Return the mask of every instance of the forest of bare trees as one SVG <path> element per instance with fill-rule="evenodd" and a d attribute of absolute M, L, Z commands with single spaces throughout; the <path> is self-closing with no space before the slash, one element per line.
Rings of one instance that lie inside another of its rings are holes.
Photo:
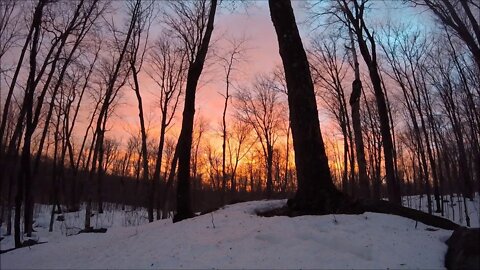
<path fill-rule="evenodd" d="M 90 219 L 96 213 L 102 213 L 104 202 L 148 208 L 148 221 L 174 216 L 178 221 L 229 203 L 250 199 L 294 197 L 288 204 L 297 209 L 314 208 L 321 212 L 341 207 L 340 193 L 355 199 L 386 199 L 395 204 L 409 205 L 404 195 L 424 194 L 429 213 L 444 213 L 447 207 L 453 210 L 455 193 L 471 200 L 480 189 L 480 32 L 479 4 L 472 0 L 411 0 L 395 3 L 396 8 L 421 12 L 430 16 L 428 24 L 392 20 L 380 23 L 375 20 L 375 5 L 389 5 L 366 0 L 306 1 L 308 38 L 299 32 L 289 1 L 269 1 L 270 14 L 278 40 L 282 67 L 254 74 L 247 81 L 242 74 L 256 60 L 248 55 L 256 50 L 245 36 L 229 37 L 217 31 L 219 13 L 242 12 L 227 1 L 205 0 L 189 1 L 5 0 L 0 2 L 0 191 L 1 223 L 5 222 L 8 234 L 15 234 L 15 247 L 21 247 L 24 236 L 30 236 L 34 228 L 34 204 L 39 203 L 51 205 L 50 227 L 61 212 L 85 209 L 84 231 L 93 231 Z M 221 99 L 221 114 L 206 118 L 196 94 L 200 90 Z M 467 205 L 464 200 L 454 208 L 469 222 Z M 125 134 L 119 137 L 121 125 Z M 326 209 L 316 209 L 322 203 Z"/>

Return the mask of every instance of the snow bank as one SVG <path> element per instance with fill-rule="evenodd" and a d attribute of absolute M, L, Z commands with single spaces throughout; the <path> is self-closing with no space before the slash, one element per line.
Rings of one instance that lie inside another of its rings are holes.
<path fill-rule="evenodd" d="M 12 251 L 1 255 L 1 268 L 42 268 L 46 269 L 63 268 L 197 268 L 344 268 L 401 268 L 405 269 L 420 268 L 443 268 L 443 260 L 447 247 L 444 242 L 452 232 L 444 230 L 426 231 L 427 226 L 405 218 L 383 214 L 367 213 L 360 215 L 338 215 L 264 218 L 256 216 L 254 212 L 282 205 L 286 201 L 257 201 L 231 205 L 212 213 L 174 224 L 169 221 L 161 221 L 134 227 L 111 227 L 106 234 L 82 234 L 69 237 L 53 237 L 48 243 Z"/>

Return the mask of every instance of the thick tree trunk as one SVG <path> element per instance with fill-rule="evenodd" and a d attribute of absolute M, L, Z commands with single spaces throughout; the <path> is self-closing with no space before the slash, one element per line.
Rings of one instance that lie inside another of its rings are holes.
<path fill-rule="evenodd" d="M 174 223 L 193 216 L 191 204 L 190 183 L 190 166 L 192 139 L 194 121 L 195 107 L 195 98 L 198 81 L 202 72 L 214 26 L 214 21 L 217 5 L 217 0 L 212 0 L 210 4 L 210 9 L 204 35 L 199 49 L 195 58 L 194 62 L 190 64 L 188 71 L 186 84 L 184 109 L 183 113 L 182 126 L 177 148 L 178 156 L 178 175 L 177 198 L 177 212 L 174 218 Z"/>
<path fill-rule="evenodd" d="M 369 70 L 373 86 L 374 86 L 376 100 L 377 102 L 378 111 L 380 118 L 380 127 L 385 163 L 385 168 L 387 183 L 388 195 L 389 201 L 400 204 L 401 201 L 399 192 L 398 191 L 397 182 L 395 176 L 394 164 L 393 157 L 393 144 L 391 135 L 387 108 L 384 94 L 381 86 L 381 82 L 376 64 L 370 63 L 369 66 Z"/>
<path fill-rule="evenodd" d="M 289 206 L 296 209 L 312 210 L 318 212 L 328 212 L 335 211 L 338 205 L 341 194 L 333 184 L 320 128 L 313 84 L 306 54 L 299 34 L 290 0 L 270 0 L 269 4 L 272 21 L 276 31 L 279 44 L 279 49 L 283 64 L 286 78 L 290 118 L 298 182 L 298 188 L 294 199 L 289 201 Z"/>

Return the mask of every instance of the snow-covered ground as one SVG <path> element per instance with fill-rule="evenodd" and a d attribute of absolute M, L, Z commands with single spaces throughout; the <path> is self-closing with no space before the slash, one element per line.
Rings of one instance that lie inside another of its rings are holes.
<path fill-rule="evenodd" d="M 462 197 L 454 195 L 451 199 L 450 196 L 444 196 L 444 210 L 443 217 L 449 219 L 458 224 L 467 227 L 464 203 Z M 472 202 L 468 198 L 465 202 L 467 207 L 466 208 L 468 215 L 470 219 L 470 227 L 480 227 L 480 197 L 478 193 L 477 193 Z M 415 195 L 416 196 L 403 196 L 403 205 L 411 208 L 428 212 L 427 197 Z M 442 216 L 441 213 L 435 213 L 436 206 L 433 194 L 432 197 L 432 208 L 433 214 L 438 216 Z"/>
<path fill-rule="evenodd" d="M 49 268 L 195 268 L 369 268 L 402 268 L 406 269 L 419 268 L 443 268 L 445 254 L 447 247 L 444 241 L 451 235 L 451 231 L 442 230 L 430 231 L 426 225 L 401 217 L 374 213 L 367 213 L 360 215 L 338 215 L 289 217 L 259 217 L 254 213 L 261 209 L 266 209 L 282 205 L 286 201 L 256 201 L 231 205 L 217 211 L 188 220 L 173 224 L 168 220 L 135 226 L 126 226 L 145 223 L 145 212 L 128 217 L 127 212 L 117 211 L 108 212 L 96 218 L 97 226 L 111 226 L 105 234 L 82 234 L 66 237 L 66 228 L 75 227 L 76 221 L 80 227 L 82 214 L 69 214 L 64 222 L 56 222 L 56 230 L 52 233 L 48 233 L 48 218 L 37 217 L 37 235 L 47 243 L 11 251 L 1 255 L 1 268 Z M 3 251 L 11 244 L 11 236 L 1 241 Z"/>

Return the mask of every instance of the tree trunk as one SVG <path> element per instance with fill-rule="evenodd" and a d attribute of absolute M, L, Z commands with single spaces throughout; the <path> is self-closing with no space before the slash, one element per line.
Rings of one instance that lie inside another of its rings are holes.
<path fill-rule="evenodd" d="M 142 177 L 144 184 L 149 184 L 148 178 L 149 176 L 147 141 L 147 137 L 144 116 L 143 109 L 143 105 L 138 78 L 138 71 L 135 66 L 136 63 L 131 63 L 132 73 L 134 81 L 134 90 L 137 100 L 138 104 L 139 116 L 141 135 L 141 144 L 143 172 Z M 149 193 L 148 206 L 148 218 L 149 222 L 153 222 L 154 218 L 153 214 L 154 210 L 154 196 L 156 188 L 156 182 L 152 181 Z"/>
<path fill-rule="evenodd" d="M 298 188 L 294 199 L 289 201 L 289 206 L 295 209 L 311 210 L 325 213 L 335 211 L 338 207 L 339 200 L 342 195 L 333 184 L 320 128 L 313 84 L 306 54 L 299 34 L 290 0 L 269 0 L 271 18 L 276 31 L 279 44 L 279 49 L 283 64 L 286 78 L 290 118 L 298 182 Z"/>
<path fill-rule="evenodd" d="M 388 195 L 389 200 L 394 203 L 401 204 L 401 199 L 398 186 L 395 167 L 395 158 L 394 147 L 389 118 L 389 111 L 384 90 L 382 86 L 382 82 L 378 68 L 376 52 L 376 43 L 373 35 L 368 29 L 365 24 L 363 16 L 365 7 L 364 4 L 360 4 L 355 0 L 352 1 L 355 8 L 353 12 L 346 0 L 342 0 L 339 4 L 346 17 L 350 23 L 353 31 L 355 33 L 361 54 L 368 69 L 375 95 L 380 123 L 380 129 L 383 148 L 385 169 Z"/>
<path fill-rule="evenodd" d="M 268 141 L 266 147 L 267 148 L 266 159 L 266 171 L 267 175 L 266 184 L 266 195 L 268 199 L 272 197 L 271 196 L 273 191 L 273 147 Z"/>
<path fill-rule="evenodd" d="M 165 142 L 166 122 L 167 115 L 166 112 L 167 104 L 167 99 L 165 99 L 164 107 L 166 111 L 162 112 L 162 117 L 160 130 L 159 147 L 158 145 L 157 155 L 154 174 L 153 177 L 153 181 L 157 182 L 157 186 L 158 188 L 154 191 L 157 195 L 157 208 L 156 219 L 159 220 L 160 218 L 160 208 L 161 204 L 160 203 L 163 198 L 160 196 L 159 187 L 160 189 L 161 179 L 160 175 L 161 173 L 161 167 L 163 156 L 163 150 Z"/>
<path fill-rule="evenodd" d="M 217 0 L 211 0 L 210 9 L 206 29 L 199 49 L 196 55 L 195 60 L 189 67 L 187 77 L 185 95 L 185 102 L 182 121 L 182 126 L 177 147 L 178 155 L 178 175 L 177 198 L 177 212 L 174 218 L 174 223 L 193 216 L 191 204 L 190 183 L 190 166 L 192 139 L 194 121 L 195 107 L 195 98 L 198 81 L 202 72 L 214 26 L 214 21 L 217 5 Z"/>
<path fill-rule="evenodd" d="M 15 222 L 14 226 L 15 232 L 15 247 L 17 248 L 22 245 L 20 238 L 20 219 L 23 194 L 25 193 L 24 225 L 26 234 L 31 236 L 32 228 L 32 222 L 30 213 L 33 211 L 31 188 L 31 177 L 30 154 L 31 138 L 33 134 L 33 130 L 32 126 L 34 89 L 36 69 L 39 38 L 40 38 L 40 30 L 43 13 L 43 9 L 47 2 L 44 0 L 40 0 L 40 1 L 35 9 L 32 25 L 34 29 L 31 52 L 30 55 L 30 69 L 24 101 L 23 107 L 26 111 L 26 120 L 27 124 L 25 134 L 24 143 L 21 155 L 20 168 L 18 176 L 17 191 L 15 202 Z"/>
<path fill-rule="evenodd" d="M 371 196 L 369 179 L 367 173 L 367 167 L 366 163 L 362 130 L 360 114 L 360 98 L 362 89 L 362 85 L 360 79 L 356 77 L 352 84 L 352 91 L 350 99 L 350 104 L 352 111 L 352 123 L 355 141 L 356 156 L 359 172 L 360 193 L 360 197 L 368 198 Z M 355 66 L 358 67 L 358 63 L 355 59 Z"/>
<path fill-rule="evenodd" d="M 229 80 L 230 70 L 229 68 L 228 71 L 226 75 L 226 89 L 222 119 L 222 183 L 221 200 L 221 204 L 223 205 L 225 204 L 226 186 L 227 179 L 226 164 L 226 148 L 227 136 L 226 115 L 228 106 L 229 94 L 229 88 L 230 84 Z M 233 187 L 233 183 L 232 181 L 232 185 Z"/>
<path fill-rule="evenodd" d="M 166 219 L 168 216 L 168 206 L 167 206 L 169 195 L 169 191 L 173 183 L 177 166 L 178 160 L 178 152 L 176 148 L 174 154 L 172 161 L 171 167 L 166 185 L 163 191 L 161 196 L 160 196 L 162 204 L 161 205 L 163 214 L 162 215 L 162 219 Z M 166 169 L 165 172 L 165 176 L 167 172 L 167 170 Z"/>

